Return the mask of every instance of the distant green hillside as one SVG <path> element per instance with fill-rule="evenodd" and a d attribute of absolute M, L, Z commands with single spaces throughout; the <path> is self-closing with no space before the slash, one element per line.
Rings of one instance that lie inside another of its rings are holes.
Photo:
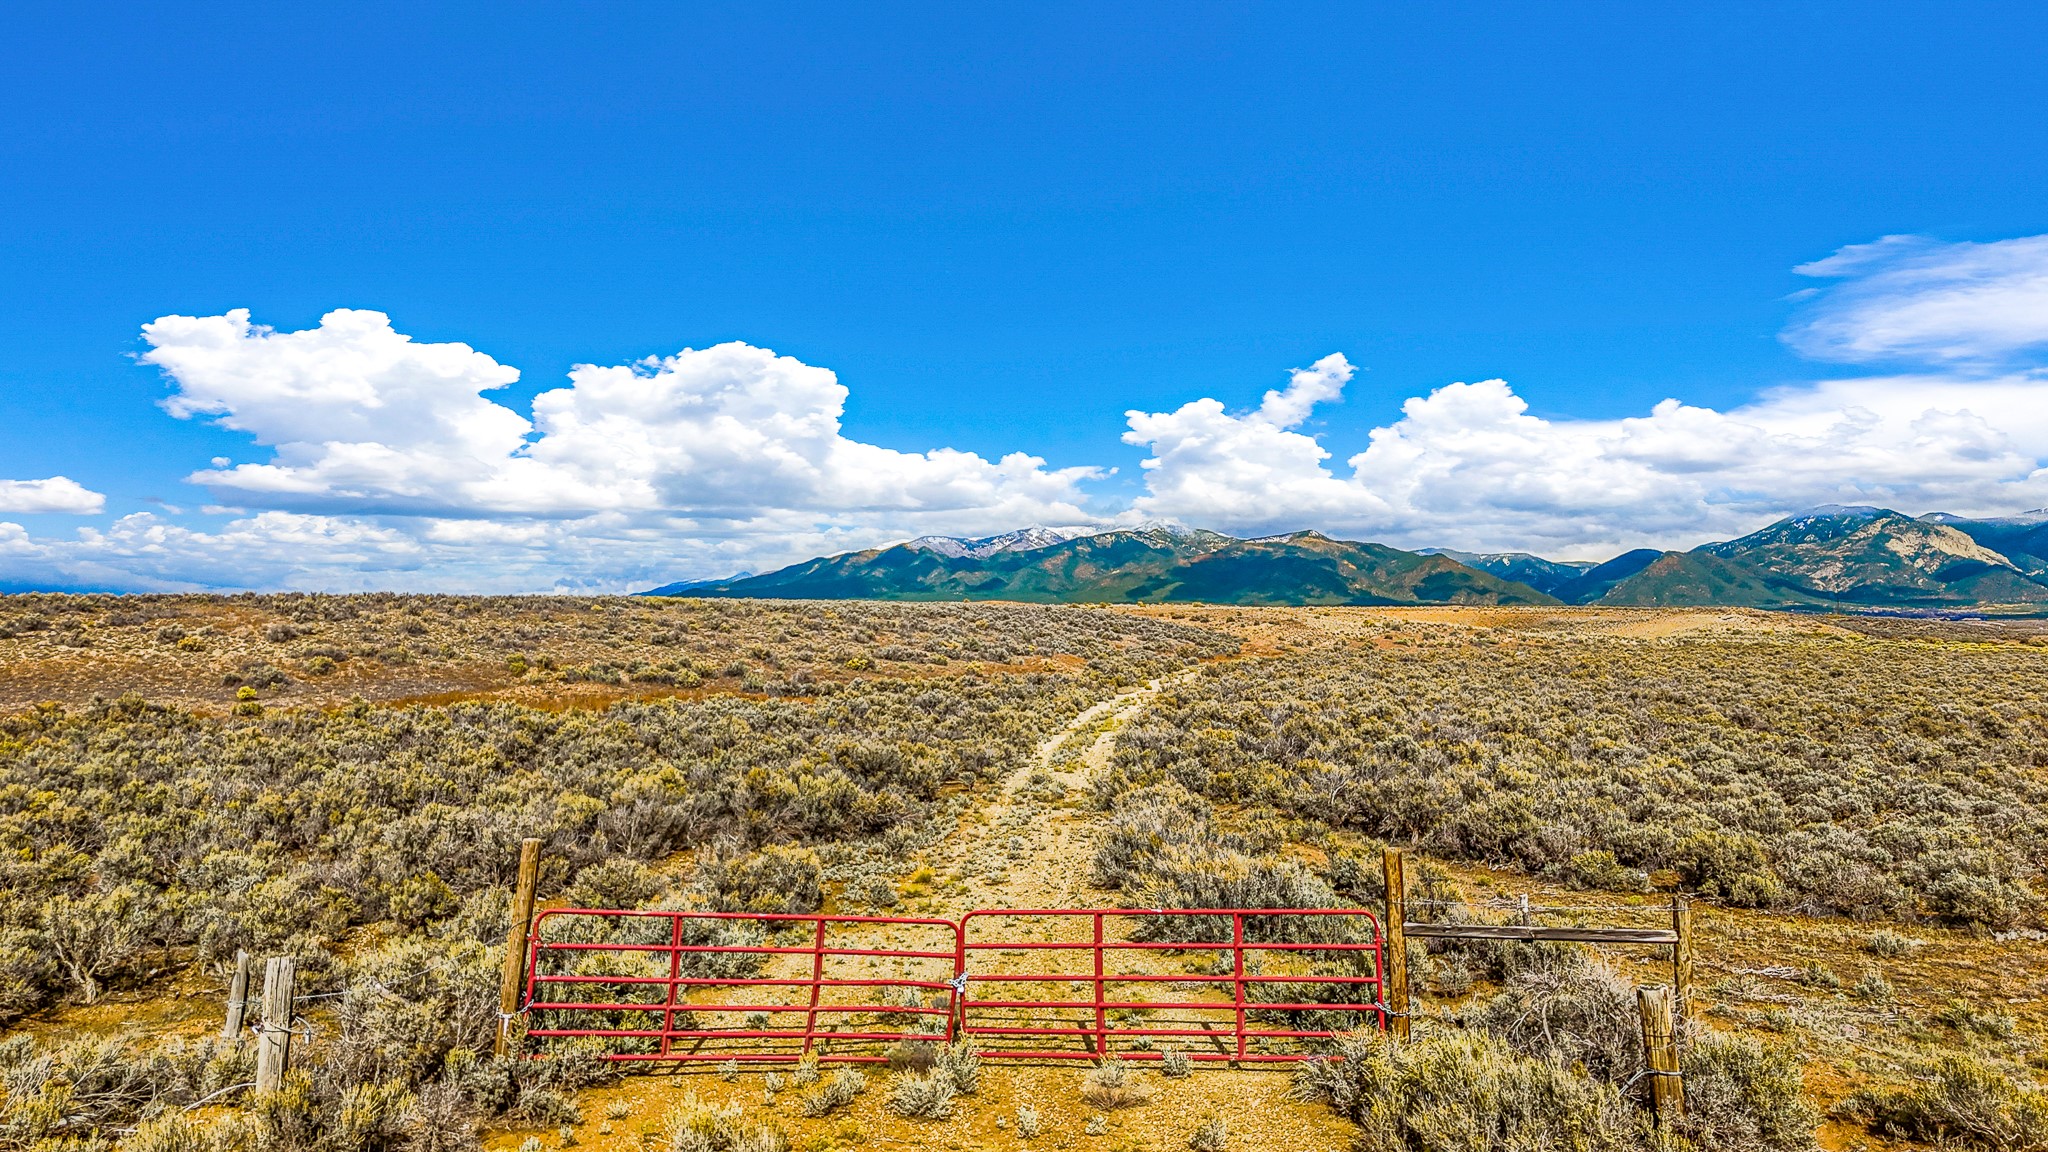
<path fill-rule="evenodd" d="M 1425 548 L 1420 553 L 1446 556 L 1465 565 L 1494 575 L 1506 580 L 1524 584 L 1547 594 L 1569 600 L 1569 596 L 1560 590 L 1584 578 L 1596 564 L 1583 561 L 1554 561 L 1528 553 L 1518 552 L 1481 554 L 1441 548 Z"/>
<path fill-rule="evenodd" d="M 1439 555 L 1423 555 L 1374 544 L 1339 541 L 1311 532 L 1243 542 L 1213 533 L 1148 529 L 1087 536 L 1044 547 L 974 556 L 950 556 L 929 547 L 898 546 L 816 559 L 754 577 L 679 589 L 679 596 L 924 600 L 994 599 L 1049 602 L 1200 602 L 1250 605 L 1467 603 L 1472 604 L 1556 604 L 1556 598 Z"/>
<path fill-rule="evenodd" d="M 1212 532 L 1159 527 L 1074 536 L 1080 529 L 1032 529 L 976 540 L 926 536 L 902 545 L 814 559 L 761 575 L 667 585 L 648 594 L 672 596 L 906 600 L 1009 600 L 1060 603 L 1191 602 L 1250 605 L 1593 604 L 1605 606 L 1952 609 L 1986 607 L 2048 612 L 2048 514 L 1984 522 L 1939 515 L 1915 519 L 1887 509 L 1828 507 L 1778 521 L 1748 536 L 1679 553 L 1638 548 L 1599 565 L 1552 561 L 1525 553 L 1408 552 L 1383 545 L 1337 540 L 1313 531 L 1245 541 Z"/>
<path fill-rule="evenodd" d="M 1612 584 L 1598 595 L 1581 602 L 1612 606 L 1657 607 L 1721 606 L 1782 607 L 1806 605 L 1814 601 L 1772 588 L 1759 576 L 1742 565 L 1712 553 L 1697 551 L 1688 553 L 1670 552 L 1657 554 L 1633 574 Z"/>

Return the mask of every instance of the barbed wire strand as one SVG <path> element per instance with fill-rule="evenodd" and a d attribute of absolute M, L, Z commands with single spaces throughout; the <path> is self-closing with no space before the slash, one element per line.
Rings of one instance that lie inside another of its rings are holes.
<path fill-rule="evenodd" d="M 457 962 L 454 957 L 430 965 L 417 972 L 388 981 L 369 980 L 334 991 L 295 996 L 294 1003 L 308 1002 L 345 997 L 353 992 L 373 990 L 390 995 L 398 995 L 393 985 L 404 985 L 416 979 L 447 968 Z"/>

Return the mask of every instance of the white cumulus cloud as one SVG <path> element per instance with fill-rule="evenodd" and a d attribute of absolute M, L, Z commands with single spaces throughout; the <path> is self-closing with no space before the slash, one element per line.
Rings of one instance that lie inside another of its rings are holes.
<path fill-rule="evenodd" d="M 275 450 L 271 461 L 201 471 L 192 478 L 218 490 L 234 490 L 245 503 L 302 508 L 381 507 L 414 512 L 459 508 L 472 503 L 469 489 L 522 447 L 531 426 L 525 418 L 481 394 L 516 382 L 520 373 L 461 343 L 423 344 L 395 332 L 382 312 L 346 309 L 329 312 L 317 328 L 283 334 L 252 324 L 246 308 L 211 317 L 166 316 L 142 327 L 150 348 L 140 359 L 165 371 L 177 390 L 163 405 L 175 417 L 206 416 Z"/>
<path fill-rule="evenodd" d="M 1786 341 L 1802 353 L 1823 360 L 1858 363 L 1897 360 L 1962 364 L 2000 363 L 2017 353 L 2048 346 L 2048 236 L 2021 237 L 1988 243 L 1943 243 L 1915 236 L 1890 236 L 1869 244 L 1846 247 L 1828 258 L 1800 266 L 1796 272 L 1838 282 L 1814 296 L 1809 315 L 1786 330 Z"/>
<path fill-rule="evenodd" d="M 1135 502 L 1140 515 L 1182 519 L 1191 524 L 1236 526 L 1314 523 L 1318 517 L 1340 515 L 1354 523 L 1371 495 L 1332 476 L 1322 463 L 1329 455 L 1313 436 L 1295 430 L 1319 403 L 1337 399 L 1355 369 L 1342 354 L 1332 354 L 1291 375 L 1287 388 L 1267 392 L 1259 409 L 1239 415 L 1230 414 L 1221 402 L 1208 398 L 1190 401 L 1171 413 L 1127 412 L 1126 443 L 1151 448 L 1151 457 L 1143 462 L 1149 494 Z"/>
<path fill-rule="evenodd" d="M 1684 547 L 1749 531 L 1775 516 L 1822 503 L 1874 503 L 1907 509 L 1999 514 L 2048 504 L 2048 381 L 2025 374 L 1972 382 L 1913 376 L 1836 382 L 1780 391 L 1727 412 L 1665 400 L 1642 416 L 1613 420 L 1542 419 L 1502 380 L 1450 384 L 1404 403 L 1399 420 L 1370 431 L 1370 446 L 1334 471 L 1314 438 L 1276 426 L 1261 410 L 1234 416 L 1213 400 L 1192 402 L 1171 413 L 1132 413 L 1127 439 L 1151 447 L 1147 493 L 1134 502 L 1139 513 L 1250 534 L 1316 527 L 1408 545 L 1530 550 L 1598 558 L 1635 546 Z"/>
<path fill-rule="evenodd" d="M 808 557 L 932 533 L 981 535 L 1030 523 L 1098 523 L 1082 488 L 1098 469 L 1053 467 L 1022 451 L 993 459 L 951 448 L 904 452 L 846 437 L 841 423 L 848 392 L 831 371 L 738 342 L 615 366 L 577 365 L 564 386 L 539 393 L 527 416 L 491 398 L 520 372 L 465 344 L 413 341 L 380 312 L 341 309 L 305 331 L 280 332 L 255 324 L 246 309 L 208 317 L 165 316 L 144 326 L 145 362 L 162 370 L 173 390 L 162 406 L 179 419 L 201 418 L 249 435 L 267 458 L 248 463 L 219 458 L 187 479 L 213 492 L 204 514 L 226 521 L 201 527 L 174 516 L 134 514 L 64 539 L 32 537 L 17 525 L 0 525 L 0 579 L 73 586 L 174 589 L 216 587 L 630 590 L 681 578 L 772 568 Z M 62 478 L 0 484 L 0 511 L 100 511 L 101 498 Z"/>
<path fill-rule="evenodd" d="M 1316 527 L 1398 543 L 1603 557 L 1633 546 L 1685 547 L 1750 531 L 1773 517 L 1822 503 L 1875 503 L 1911 510 L 1997 516 L 2048 504 L 2048 374 L 2007 360 L 2048 339 L 2048 236 L 1980 245 L 1894 239 L 1850 249 L 1801 270 L 1840 281 L 1813 302 L 1786 339 L 1812 355 L 1845 360 L 1916 359 L 1930 370 L 1780 388 L 1725 412 L 1668 399 L 1636 417 L 1607 420 L 1538 417 L 1504 380 L 1449 384 L 1406 401 L 1395 421 L 1370 430 L 1369 447 L 1335 468 L 1317 438 L 1297 430 L 1315 405 L 1335 398 L 1352 371 L 1343 356 L 1325 357 L 1249 412 L 1232 413 L 1217 399 L 1194 400 L 1169 413 L 1130 412 L 1125 441 L 1151 449 L 1137 513 L 1249 533 Z"/>
<path fill-rule="evenodd" d="M 2048 236 L 1964 245 L 1898 236 L 1845 249 L 1799 270 L 1826 283 L 1802 298 L 1784 340 L 1818 360 L 1880 365 L 1884 374 L 1779 387 L 1724 410 L 1669 399 L 1622 419 L 1540 416 L 1502 379 L 1442 384 L 1384 413 L 1356 413 L 1366 448 L 1335 460 L 1316 417 L 1341 400 L 1355 368 L 1339 353 L 1295 371 L 1248 410 L 1200 397 L 1163 412 L 1129 411 L 1123 441 L 1144 450 L 1144 494 L 1122 509 L 1090 500 L 1094 468 L 1056 468 L 1021 450 L 994 458 L 946 447 L 906 452 L 850 438 L 842 424 L 848 392 L 832 371 L 739 342 L 619 365 L 580 365 L 521 411 L 498 399 L 520 372 L 465 344 L 414 341 L 378 311 L 336 310 L 305 331 L 271 331 L 240 310 L 209 317 L 166 316 L 144 326 L 145 360 L 169 379 L 168 413 L 248 434 L 258 460 L 217 459 L 188 478 L 212 494 L 199 516 L 141 512 L 49 537 L 0 521 L 0 586 L 618 591 L 751 569 L 928 534 L 984 535 L 1035 523 L 1101 525 L 1161 517 L 1246 535 L 1310 527 L 1410 547 L 1434 545 L 1600 559 L 1632 546 L 1686 547 L 1747 532 L 1776 516 L 1824 502 L 1996 516 L 2048 505 Z M 0 482 L 0 513 L 99 515 L 106 500 L 64 476 Z"/>
<path fill-rule="evenodd" d="M 1023 521 L 1085 520 L 1078 484 L 1096 474 L 1091 468 L 1048 469 L 1043 460 L 1018 451 L 995 461 L 950 448 L 908 453 L 849 439 L 840 426 L 848 391 L 831 371 L 739 342 L 624 365 L 575 367 L 566 386 L 537 395 L 530 420 L 484 395 L 518 379 L 518 372 L 461 343 L 415 343 L 379 312 L 338 309 L 313 329 L 283 334 L 252 324 L 245 309 L 214 317 L 165 317 L 145 326 L 145 361 L 164 369 L 178 391 L 165 404 L 177 417 L 208 416 L 275 449 L 272 460 L 202 470 L 191 479 L 240 504 L 303 511 L 460 516 L 576 517 L 610 512 L 735 522 L 796 516 L 820 520 L 877 515 L 991 528 Z"/>
<path fill-rule="evenodd" d="M 0 480 L 0 513 L 32 514 L 47 513 L 90 515 L 102 512 L 105 502 L 104 495 L 89 490 L 71 479 L 60 475 L 42 479 L 28 480 Z"/>

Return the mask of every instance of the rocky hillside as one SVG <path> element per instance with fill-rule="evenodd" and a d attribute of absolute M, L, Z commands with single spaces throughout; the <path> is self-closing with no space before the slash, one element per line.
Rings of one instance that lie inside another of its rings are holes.
<path fill-rule="evenodd" d="M 1939 608 L 2048 605 L 2048 584 L 2033 578 L 2009 557 L 1989 548 L 1956 526 L 1880 508 L 1829 507 L 1779 521 L 1747 536 L 1681 553 L 1665 553 L 1589 602 L 1633 606 L 1731 605 L 1765 607 L 1851 606 L 1856 607 Z"/>

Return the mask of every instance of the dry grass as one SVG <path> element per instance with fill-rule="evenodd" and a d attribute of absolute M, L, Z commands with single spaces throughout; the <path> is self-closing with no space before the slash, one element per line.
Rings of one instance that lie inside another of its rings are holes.
<path fill-rule="evenodd" d="M 903 605 L 860 602 L 751 602 L 622 597 L 458 597 L 386 594 L 339 596 L 290 595 L 0 596 L 0 715 L 48 700 L 75 705 L 129 694 L 189 709 L 226 711 L 248 685 L 266 705 L 333 706 L 357 699 L 442 705 L 485 698 L 545 707 L 601 707 L 618 700 L 729 693 L 799 696 L 862 676 L 941 680 L 976 671 L 1097 671 L 1127 684 L 1193 659 L 1227 651 L 1215 638 L 1100 609 L 976 604 Z"/>
<path fill-rule="evenodd" d="M 1944 819 L 2019 852 L 2003 874 L 2014 919 L 1941 917 L 1921 877 L 1883 869 L 1915 902 L 1852 907 L 1791 900 L 1760 909 L 1701 907 L 1699 1002 L 1714 1028 L 1793 1052 L 1803 1069 L 1827 1149 L 1972 1139 L 1957 1111 L 1991 1098 L 1993 1134 L 2029 1120 L 2036 1096 L 1981 1091 L 1983 1076 L 1914 1095 L 1947 1057 L 1973 1060 L 2000 1084 L 2026 1085 L 2048 1067 L 2048 957 L 2035 937 L 2033 792 L 2042 785 L 2036 626 L 1641 611 L 1138 608 L 287 597 L 12 598 L 0 599 L 0 700 L 18 710 L 50 698 L 68 709 L 13 720 L 0 751 L 19 788 L 0 792 L 0 829 L 39 871 L 13 874 L 10 897 L 98 898 L 112 881 L 192 892 L 206 854 L 178 863 L 180 843 L 250 857 L 240 875 L 298 885 L 273 896 L 318 909 L 322 882 L 345 892 L 346 916 L 304 926 L 330 963 L 313 981 L 402 970 L 418 949 L 468 948 L 497 934 L 503 839 L 415 839 L 405 830 L 516 812 L 561 823 L 548 890 L 623 901 L 805 891 L 801 852 L 816 851 L 820 900 L 867 883 L 913 914 L 953 915 L 969 907 L 1119 903 L 1087 883 L 1115 782 L 1092 812 L 1084 786 L 1173 739 L 1261 739 L 1260 757 L 1285 782 L 1291 755 L 1343 767 L 1342 747 L 1305 724 L 1333 699 L 1412 712 L 1413 782 L 1442 794 L 1444 765 L 1514 761 L 1492 782 L 1533 795 L 1602 763 L 1600 722 L 1631 714 L 1631 694 L 1688 692 L 1647 709 L 1656 725 L 1621 737 L 1638 748 L 1708 729 L 1739 767 L 1689 782 L 1692 808 L 1756 840 L 1789 893 L 1805 892 L 1781 831 L 1756 819 L 1744 749 L 1797 754 L 1795 726 L 1831 718 L 1885 737 L 1861 746 L 1875 772 L 1923 786 Z M 794 1147 L 1011 1145 L 1022 1108 L 1043 1128 L 1034 1146 L 1078 1145 L 1093 1113 L 1078 1068 L 987 1063 L 944 1121 L 894 1115 L 887 1090 L 856 1094 L 810 1118 L 803 1099 L 833 1079 L 764 1096 L 762 1074 L 633 1077 L 614 1085 L 520 1084 L 433 1063 L 463 1037 L 387 1047 L 432 1031 L 368 1002 L 350 1018 L 321 1007 L 313 1064 L 336 1070 L 303 1099 L 304 1119 L 340 1105 L 340 1072 L 412 1077 L 452 1126 L 485 1119 L 488 1148 L 562 1144 L 557 1108 L 573 1106 L 572 1138 L 593 1149 L 659 1141 L 677 1100 L 694 1091 L 731 1143 L 785 1130 Z M 1427 895 L 1584 906 L 1563 919 L 1654 925 L 1668 892 L 1708 876 L 1613 842 L 1613 869 L 1446 838 L 1423 826 L 1413 879 Z M 1207 807 L 1193 821 L 1246 884 L 1282 867 L 1347 901 L 1371 901 L 1374 849 L 1392 830 L 1331 818 L 1285 786 L 1216 786 L 1222 759 L 1174 784 Z M 1180 1080 L 1146 1067 L 1127 1077 L 1157 1102 L 1113 1113 L 1103 1147 L 1185 1148 L 1209 1112 L 1227 1121 L 1230 1146 L 1339 1149 L 1356 1129 L 1321 1106 L 1285 1101 L 1286 1076 L 1201 1065 Z M 142 949 L 105 975 L 99 1004 L 44 1006 L 15 1030 L 52 1042 L 84 1030 L 194 1036 L 215 1026 L 213 973 L 173 918 L 151 921 Z M 837 769 L 875 796 L 896 780 L 909 805 L 870 829 L 799 823 L 735 785 Z M 1512 987 L 1498 960 L 1475 949 L 1441 948 L 1418 963 L 1424 1029 L 1486 1026 L 1481 1007 Z M 767 816 L 675 839 L 620 819 L 621 797 L 673 769 L 723 808 Z M 399 851 L 398 867 L 354 872 L 355 845 L 322 826 L 347 809 L 290 801 L 294 788 L 324 779 L 394 829 L 360 858 Z M 1519 746 L 1487 733 L 1474 701 L 1518 706 Z M 1662 981 L 1655 955 L 1616 951 L 1606 958 L 1624 982 Z M 418 736 L 336 761 L 331 750 L 398 722 Z M 436 986 L 453 1006 L 489 986 L 489 959 Z M 197 815 L 139 824 L 126 804 L 196 804 Z M 1190 712 L 1223 685 L 1267 711 Z M 496 792 L 508 736 L 540 739 Z M 737 720 L 745 755 L 693 742 Z M 177 1103 L 193 1074 L 164 1071 L 147 1089 Z M 1586 836 L 1579 813 L 1544 809 L 1536 823 Z M 1852 804 L 1818 819 L 1852 832 L 1872 825 Z M 734 829 L 739 839 L 700 863 L 696 844 Z M 325 758 L 320 771 L 288 777 L 264 766 Z M 254 687 L 261 715 L 231 715 L 242 687 Z M 788 861 L 749 854 L 775 842 L 801 841 Z M 406 884 L 423 863 L 449 887 Z M 1652 892 L 1602 890 L 1635 873 Z M 905 758 L 861 760 L 861 741 Z M 343 708 L 354 697 L 408 708 Z M 1113 697 L 1158 676 L 1159 691 Z"/>

